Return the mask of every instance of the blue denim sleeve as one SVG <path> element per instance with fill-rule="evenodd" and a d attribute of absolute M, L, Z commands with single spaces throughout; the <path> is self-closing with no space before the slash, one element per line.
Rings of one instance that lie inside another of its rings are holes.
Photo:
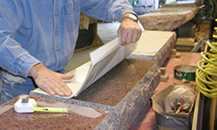
<path fill-rule="evenodd" d="M 109 21 L 121 21 L 122 19 L 123 14 L 127 13 L 129 13 L 127 12 L 136 14 L 135 13 L 133 10 L 133 9 L 128 0 L 87 0 L 80 0 L 81 10 L 81 12 L 87 15 L 100 20 Z"/>
<path fill-rule="evenodd" d="M 28 76 L 28 73 L 32 66 L 40 62 L 35 58 L 28 53 L 21 45 L 21 44 L 14 40 L 14 36 L 21 23 L 23 19 L 23 15 L 22 6 L 20 2 L 19 4 L 19 0 L 1 0 L 0 3 L 0 67 L 16 75 L 24 76 L 24 77 Z"/>

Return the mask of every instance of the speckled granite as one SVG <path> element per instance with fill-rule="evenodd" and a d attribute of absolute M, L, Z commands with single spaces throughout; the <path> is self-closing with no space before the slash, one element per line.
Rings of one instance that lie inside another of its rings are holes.
<path fill-rule="evenodd" d="M 44 129 L 51 130 L 49 129 L 74 130 L 85 130 L 89 129 L 91 130 L 95 128 L 104 119 L 108 113 L 104 111 L 100 110 L 94 110 L 100 114 L 99 116 L 93 118 L 89 116 L 90 117 L 82 115 L 81 115 L 75 112 L 63 113 L 56 113 L 38 112 L 23 114 L 16 113 L 14 110 L 13 105 L 19 98 L 17 97 L 4 104 L 0 105 L 0 129 L 7 130 L 21 129 L 24 130 L 33 129 L 37 130 Z M 33 98 L 38 102 L 46 104 L 46 105 L 51 104 L 58 104 L 58 102 L 51 100 L 41 98 L 37 97 L 30 97 Z M 74 108 L 81 109 L 88 111 L 91 108 L 86 108 L 76 105 L 68 104 L 64 103 L 60 103 L 62 107 L 67 107 L 70 111 L 70 107 L 71 107 L 73 112 Z"/>
<path fill-rule="evenodd" d="M 174 30 L 192 19 L 192 17 L 193 19 L 199 10 L 199 7 L 197 3 L 195 1 L 194 3 L 180 4 L 171 4 L 165 5 L 161 8 L 153 11 L 147 14 L 139 16 L 140 21 L 144 28 L 144 29 L 149 30 L 157 30 L 170 31 Z"/>
<path fill-rule="evenodd" d="M 142 34 L 142 36 L 139 41 L 137 47 L 128 58 L 134 59 L 153 60 L 157 61 L 159 66 L 162 66 L 163 62 L 169 57 L 172 47 L 173 49 L 176 43 L 176 34 L 175 32 L 165 31 L 144 31 Z"/>
<path fill-rule="evenodd" d="M 157 62 L 152 60 L 125 59 L 127 60 L 124 60 L 105 75 L 97 81 L 86 90 L 81 93 L 78 97 L 71 99 L 66 99 L 58 97 L 44 95 L 36 93 L 30 93 L 34 96 L 42 97 L 54 100 L 74 104 L 76 104 L 101 110 L 110 112 L 105 118 L 95 129 L 104 129 L 121 130 L 128 129 L 131 124 L 142 110 L 147 102 L 149 101 L 152 94 L 156 86 L 158 85 L 160 78 L 159 68 Z"/>
<path fill-rule="evenodd" d="M 105 75 L 84 91 L 75 98 L 71 99 L 66 99 L 58 97 L 44 95 L 36 93 L 31 93 L 31 95 L 41 97 L 47 98 L 52 100 L 64 102 L 72 104 L 77 104 L 83 106 L 101 110 L 105 111 L 109 111 L 109 114 L 97 125 L 95 129 L 102 129 L 123 130 L 128 129 L 145 106 L 149 101 L 152 94 L 158 84 L 160 80 L 160 75 L 159 68 L 170 54 L 170 50 L 174 47 L 176 40 L 176 35 L 174 32 L 154 31 L 144 31 L 138 45 L 136 49 L 128 58 L 124 60 Z"/>

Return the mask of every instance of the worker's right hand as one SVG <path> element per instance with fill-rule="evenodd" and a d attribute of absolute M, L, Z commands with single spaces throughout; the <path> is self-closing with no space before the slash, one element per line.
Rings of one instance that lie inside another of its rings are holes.
<path fill-rule="evenodd" d="M 64 80 L 69 80 L 74 76 L 70 74 L 61 74 L 50 70 L 41 64 L 35 64 L 37 65 L 33 66 L 29 72 L 29 74 L 34 80 L 38 87 L 42 89 L 48 93 L 52 95 L 67 96 L 71 96 L 72 94 L 72 92 L 64 82 Z"/>
<path fill-rule="evenodd" d="M 142 33 L 142 30 L 139 25 L 138 22 L 132 20 L 128 18 L 124 18 L 123 20 L 122 18 L 122 21 L 118 30 L 118 35 L 120 38 L 120 40 L 123 46 L 124 45 L 130 43 L 134 43 L 138 40 L 139 40 L 140 37 Z M 127 13 L 123 15 L 128 15 L 128 13 Z"/>

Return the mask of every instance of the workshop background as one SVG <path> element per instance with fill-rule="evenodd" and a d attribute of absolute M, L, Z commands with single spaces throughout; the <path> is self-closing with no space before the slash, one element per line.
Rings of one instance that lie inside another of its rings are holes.
<path fill-rule="evenodd" d="M 153 95 L 159 91 L 165 90 L 167 88 L 176 86 L 173 84 L 189 84 L 193 85 L 196 89 L 193 97 L 195 96 L 191 107 L 189 107 L 190 114 L 186 116 L 184 114 L 185 120 L 180 121 L 179 115 L 167 115 L 156 113 L 151 106 L 150 108 L 145 106 L 144 111 L 142 111 L 132 125 L 128 128 L 132 130 L 137 129 L 141 130 L 154 129 L 195 129 L 199 130 L 208 129 L 217 129 L 216 122 L 217 124 L 216 103 L 216 96 L 212 97 L 202 94 L 197 94 L 202 90 L 197 88 L 198 81 L 196 84 L 195 80 L 196 76 L 194 75 L 192 80 L 187 77 L 179 77 L 180 82 L 176 80 L 173 69 L 180 64 L 190 65 L 197 66 L 199 61 L 201 60 L 200 52 L 208 51 L 210 47 L 206 44 L 208 40 L 209 42 L 215 42 L 215 36 L 217 24 L 216 20 L 217 12 L 217 1 L 213 0 L 201 0 L 197 2 L 196 0 L 198 9 L 195 14 L 191 19 L 187 19 L 185 23 L 181 23 L 177 22 L 172 24 L 180 24 L 174 27 L 173 29 L 171 24 L 170 27 L 172 28 L 165 28 L 162 21 L 162 25 L 157 28 L 153 28 L 144 26 L 145 30 L 163 30 L 175 31 L 177 36 L 176 43 L 175 47 L 172 49 L 171 54 L 161 67 L 161 81 L 157 87 Z M 187 3 L 191 3 L 193 0 L 129 0 L 134 10 L 139 16 L 141 23 L 144 16 L 155 12 L 162 13 L 167 11 L 167 5 L 177 3 Z M 102 43 L 106 43 L 117 37 L 116 34 L 116 30 L 118 29 L 119 23 L 114 22 L 112 23 L 106 23 L 102 21 L 98 21 L 97 28 L 97 34 Z M 177 5 L 174 7 L 168 7 L 169 10 L 168 13 L 172 13 L 180 10 Z M 214 88 L 216 88 L 217 83 L 213 80 Z M 165 122 L 170 117 L 173 121 Z M 217 93 L 216 89 L 212 89 L 213 93 Z M 186 94 L 189 90 L 183 90 Z M 186 123 L 184 127 L 182 127 L 184 121 Z M 180 61 L 177 61 L 180 57 L 182 57 Z M 194 67 L 193 75 L 196 71 Z M 153 97 L 151 103 L 153 106 Z M 169 20 L 173 20 L 172 16 Z M 188 4 L 183 6 L 189 6 Z M 151 22 L 155 22 L 154 20 Z M 164 117 L 160 117 L 163 115 Z"/>
<path fill-rule="evenodd" d="M 0 106 L 0 128 L 17 129 L 87 129 L 148 130 L 177 130 L 213 130 L 217 129 L 217 83 L 216 79 L 217 73 L 217 0 L 128 0 L 139 17 L 140 26 L 144 29 L 141 40 L 139 40 L 142 44 L 135 52 L 97 81 L 77 97 L 71 99 L 67 99 L 39 94 L 32 92 L 30 96 L 41 103 L 46 104 L 57 104 L 59 107 L 66 106 L 73 109 L 75 104 L 78 111 L 68 114 L 48 114 L 38 113 L 23 115 L 19 115 L 13 111 L 13 105 L 17 100 L 17 98 L 10 101 Z M 82 65 L 90 60 L 89 53 L 117 38 L 117 31 L 120 23 L 114 21 L 110 22 L 100 21 L 81 14 L 79 36 L 77 41 L 75 53 L 66 68 L 66 73 Z M 85 116 L 96 111 L 102 115 L 97 118 Z M 87 113 L 81 114 L 83 109 Z M 91 108 L 91 112 L 88 113 L 89 108 Z M 10 123 L 6 122 L 10 119 Z M 39 127 L 38 123 L 42 124 Z"/>

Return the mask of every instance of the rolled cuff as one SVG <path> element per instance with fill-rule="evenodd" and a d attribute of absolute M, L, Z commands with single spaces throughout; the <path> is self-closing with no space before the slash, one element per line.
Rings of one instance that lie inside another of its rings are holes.
<path fill-rule="evenodd" d="M 23 77 L 27 77 L 30 70 L 34 65 L 41 63 L 39 60 L 34 57 L 30 55 L 24 55 L 20 56 L 17 60 L 17 64 L 18 62 L 17 67 L 18 73 L 16 74 L 23 76 Z"/>

